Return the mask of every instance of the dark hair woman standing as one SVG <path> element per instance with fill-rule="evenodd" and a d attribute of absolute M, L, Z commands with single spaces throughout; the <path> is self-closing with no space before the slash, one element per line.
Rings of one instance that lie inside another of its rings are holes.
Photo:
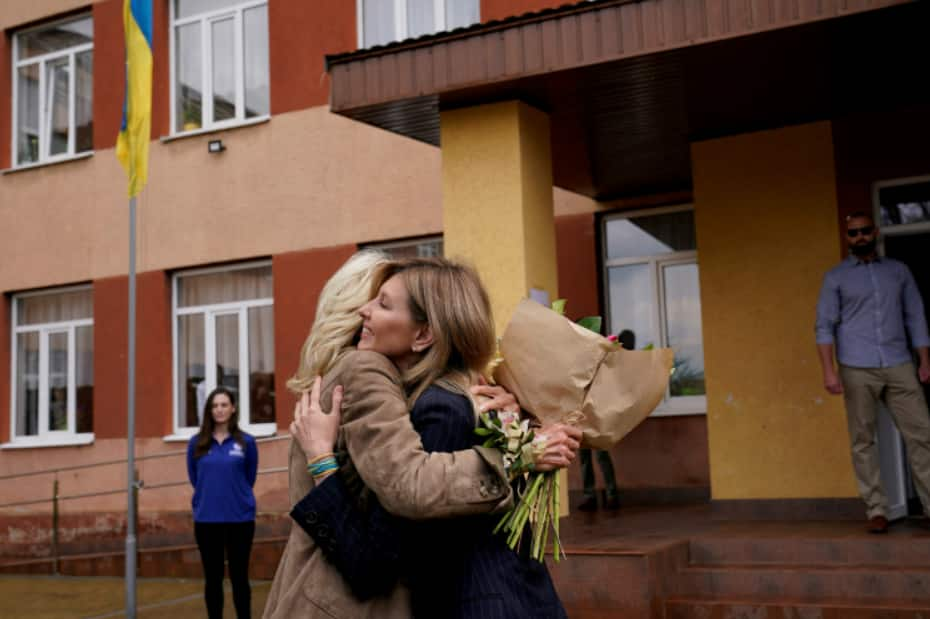
<path fill-rule="evenodd" d="M 190 439 L 187 452 L 188 475 L 194 490 L 192 501 L 195 535 L 201 556 L 205 580 L 205 600 L 209 619 L 222 619 L 224 601 L 222 584 L 224 573 L 224 553 L 228 561 L 234 603 L 238 619 L 250 618 L 251 594 L 248 578 L 249 557 L 254 534 L 256 506 L 253 487 L 256 480 L 258 455 L 254 438 L 238 428 L 238 414 L 233 393 L 224 387 L 218 387 L 209 394 L 203 412 L 203 418 L 199 432 Z"/>

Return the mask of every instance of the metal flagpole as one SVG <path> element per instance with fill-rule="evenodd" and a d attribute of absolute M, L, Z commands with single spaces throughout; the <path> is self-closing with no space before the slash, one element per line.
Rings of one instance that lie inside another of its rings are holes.
<path fill-rule="evenodd" d="M 128 309 L 128 408 L 127 451 L 128 506 L 125 560 L 126 602 L 126 615 L 128 619 L 136 619 L 136 502 L 135 493 L 137 486 L 135 475 L 134 437 L 135 431 L 135 393 L 136 327 L 136 196 L 131 196 L 129 204 L 129 265 L 128 286 L 129 290 Z"/>

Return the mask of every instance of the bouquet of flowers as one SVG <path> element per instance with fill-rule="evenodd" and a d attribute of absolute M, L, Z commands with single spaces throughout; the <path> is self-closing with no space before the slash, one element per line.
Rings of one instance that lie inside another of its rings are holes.
<path fill-rule="evenodd" d="M 490 411 L 480 415 L 480 424 L 475 431 L 479 436 L 485 437 L 484 446 L 497 448 L 503 452 L 503 460 L 512 480 L 526 477 L 526 487 L 516 506 L 507 512 L 494 529 L 494 534 L 502 530 L 506 533 L 509 547 L 514 550 L 520 542 L 525 527 L 529 524 L 532 528 L 532 541 L 531 556 L 542 562 L 551 529 L 553 535 L 553 557 L 557 563 L 562 554 L 558 531 L 559 497 L 559 477 L 556 471 L 533 473 L 533 463 L 545 448 L 545 437 L 536 435 L 529 425 L 530 419 L 521 420 L 518 413 Z"/>
<path fill-rule="evenodd" d="M 672 365 L 671 350 L 625 351 L 617 341 L 600 336 L 601 318 L 586 317 L 575 324 L 563 317 L 565 300 L 555 301 L 552 310 L 526 299 L 518 307 L 501 340 L 500 351 L 503 357 L 495 363 L 494 378 L 516 396 L 521 405 L 543 423 L 575 423 L 583 430 L 585 446 L 606 449 L 617 442 L 650 414 L 665 394 Z M 557 563 L 564 554 L 559 540 L 560 484 L 558 472 L 539 473 L 532 470 L 532 461 L 545 447 L 544 438 L 535 436 L 527 420 L 521 420 L 513 413 L 484 413 L 476 433 L 485 438 L 484 446 L 501 448 L 512 479 L 525 477 L 525 486 L 515 506 L 498 523 L 495 532 L 503 530 L 512 549 L 517 547 L 527 526 L 532 530 L 531 557 L 543 561 L 550 534 L 553 538 L 553 557 Z"/>

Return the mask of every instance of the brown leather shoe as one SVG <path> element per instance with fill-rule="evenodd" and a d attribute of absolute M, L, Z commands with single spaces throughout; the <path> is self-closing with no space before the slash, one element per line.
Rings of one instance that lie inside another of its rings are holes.
<path fill-rule="evenodd" d="M 867 529 L 869 533 L 876 534 L 883 534 L 887 532 L 888 528 L 888 519 L 884 516 L 878 515 L 869 519 L 869 523 Z"/>

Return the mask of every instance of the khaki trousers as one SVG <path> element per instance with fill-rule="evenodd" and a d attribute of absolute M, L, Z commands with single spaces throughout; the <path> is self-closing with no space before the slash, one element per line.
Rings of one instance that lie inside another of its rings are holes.
<path fill-rule="evenodd" d="M 867 518 L 887 514 L 887 499 L 880 481 L 880 462 L 877 438 L 877 403 L 884 402 L 904 440 L 915 486 L 926 513 L 930 514 L 930 414 L 913 364 L 907 363 L 889 368 L 857 368 L 840 366 L 840 374 L 843 385 L 853 464 L 860 494 L 867 505 Z"/>

